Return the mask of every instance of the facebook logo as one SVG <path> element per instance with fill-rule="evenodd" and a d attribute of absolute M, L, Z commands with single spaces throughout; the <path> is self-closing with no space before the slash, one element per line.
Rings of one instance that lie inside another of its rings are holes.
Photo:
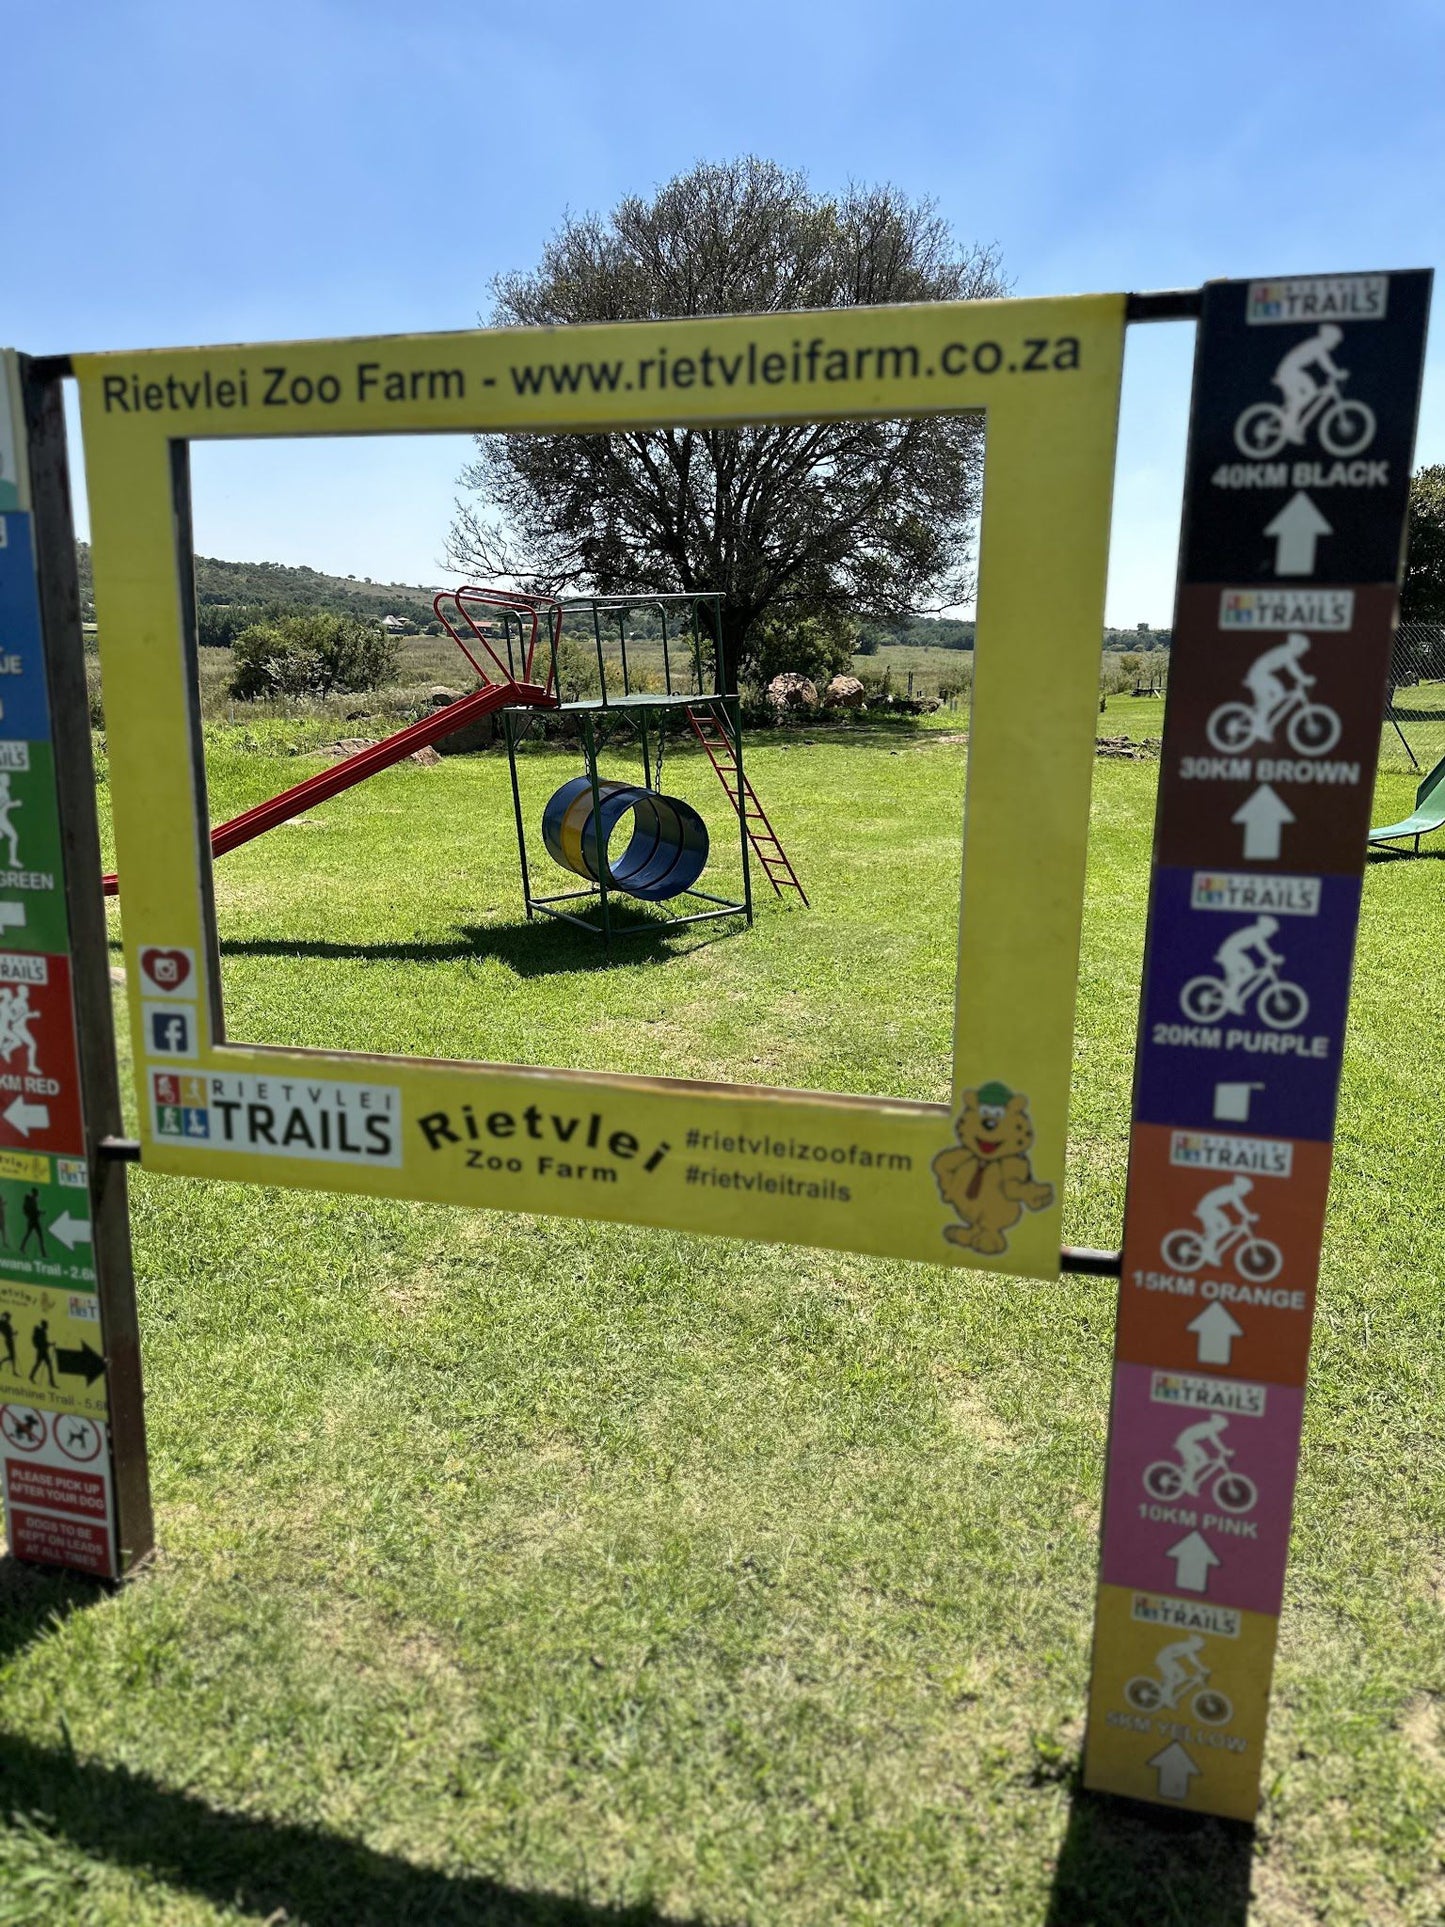
<path fill-rule="evenodd" d="M 174 1058 L 195 1056 L 194 1013 L 190 1008 L 147 1003 L 144 1008 L 144 1020 L 149 1054 Z"/>

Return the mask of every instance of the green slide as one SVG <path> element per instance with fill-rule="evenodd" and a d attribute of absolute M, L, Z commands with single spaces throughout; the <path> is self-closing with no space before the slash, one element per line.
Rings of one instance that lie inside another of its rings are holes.
<path fill-rule="evenodd" d="M 1420 836 L 1445 826 L 1445 757 L 1423 779 L 1417 792 L 1414 811 L 1409 817 L 1395 824 L 1371 830 L 1369 840 L 1372 844 L 1413 837 L 1418 851 Z"/>

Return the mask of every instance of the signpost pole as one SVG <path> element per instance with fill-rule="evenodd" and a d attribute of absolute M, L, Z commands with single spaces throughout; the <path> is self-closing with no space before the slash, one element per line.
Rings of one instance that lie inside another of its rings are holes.
<path fill-rule="evenodd" d="M 1410 272 L 1212 284 L 1205 289 L 1196 355 L 1181 560 L 1162 757 L 1137 1067 L 1085 1774 L 1089 1788 L 1248 1821 L 1255 1817 L 1292 1506 L 1350 980 L 1401 559 L 1431 275 Z"/>
<path fill-rule="evenodd" d="M 15 1558 L 119 1580 L 149 1554 L 153 1537 L 124 1167 L 104 1157 L 101 1141 L 121 1133 L 92 753 L 60 381 L 8 351 L 0 355 L 0 832 L 0 1252 L 0 1458 L 9 1549 Z"/>

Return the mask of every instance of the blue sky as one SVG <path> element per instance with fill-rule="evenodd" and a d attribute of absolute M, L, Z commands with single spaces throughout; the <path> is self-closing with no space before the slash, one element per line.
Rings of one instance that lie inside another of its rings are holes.
<path fill-rule="evenodd" d="M 220 2 L 50 0 L 6 13 L 7 82 L 0 145 L 10 216 L 0 248 L 0 340 L 34 352 L 465 327 L 486 307 L 493 273 L 530 264 L 565 210 L 603 209 L 693 163 L 752 150 L 806 170 L 820 187 L 881 178 L 937 200 L 963 237 L 997 243 L 1019 294 L 1192 285 L 1209 277 L 1445 264 L 1445 9 L 1435 0 L 1074 4 L 875 3 L 579 6 L 467 6 L 452 0 Z M 197 548 L 234 558 L 295 561 L 384 580 L 436 580 L 462 445 L 424 440 L 252 446 L 198 452 Z M 1130 331 L 1121 436 L 1108 619 L 1169 621 L 1192 330 L 1179 324 Z M 1445 461 L 1445 329 L 1435 328 L 1418 458 Z"/>

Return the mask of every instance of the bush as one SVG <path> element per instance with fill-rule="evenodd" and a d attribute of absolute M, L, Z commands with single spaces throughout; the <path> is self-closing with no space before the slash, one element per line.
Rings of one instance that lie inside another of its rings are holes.
<path fill-rule="evenodd" d="M 794 673 L 803 675 L 822 688 L 837 673 L 851 673 L 859 635 L 857 622 L 848 617 L 832 615 L 802 616 L 783 610 L 765 617 L 750 631 L 744 655 L 751 677 L 765 687 L 779 674 Z"/>
<path fill-rule="evenodd" d="M 230 647 L 240 633 L 250 627 L 270 624 L 281 618 L 284 613 L 279 607 L 253 604 L 234 604 L 218 605 L 201 602 L 197 610 L 197 640 L 202 647 Z"/>
<path fill-rule="evenodd" d="M 283 617 L 272 623 L 251 625 L 235 637 L 230 695 L 245 700 L 372 690 L 395 673 L 398 652 L 396 640 L 376 625 L 326 612 Z"/>

